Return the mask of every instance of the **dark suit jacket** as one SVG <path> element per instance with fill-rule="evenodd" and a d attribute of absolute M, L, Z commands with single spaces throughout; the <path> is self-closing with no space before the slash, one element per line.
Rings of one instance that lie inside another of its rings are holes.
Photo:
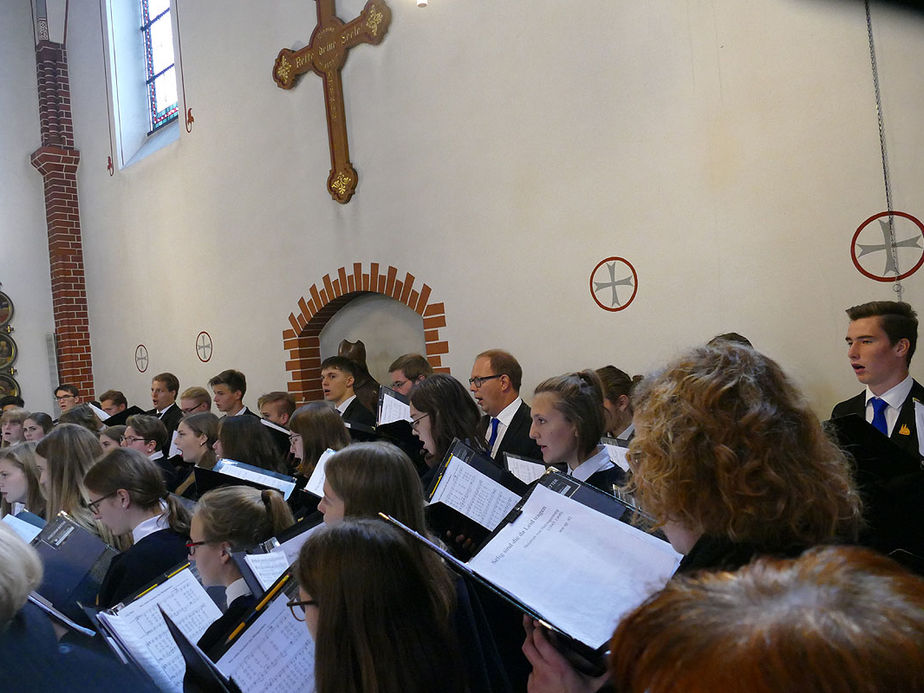
<path fill-rule="evenodd" d="M 159 418 L 166 428 L 168 435 L 165 447 L 169 448 L 169 443 L 173 433 L 176 429 L 180 421 L 183 417 L 182 411 L 177 403 L 173 403 Z M 158 416 L 156 408 L 145 413 L 152 416 Z"/>
<path fill-rule="evenodd" d="M 370 427 L 374 427 L 376 423 L 375 415 L 361 403 L 358 397 L 352 401 L 344 412 L 342 418 L 346 421 Z"/>
<path fill-rule="evenodd" d="M 257 604 L 258 598 L 253 594 L 240 596 L 232 602 L 218 619 L 209 626 L 197 643 L 198 647 L 204 651 L 214 661 L 218 652 L 233 629 L 237 627 L 252 608 Z"/>
<path fill-rule="evenodd" d="M 915 419 L 915 411 L 914 400 L 916 399 L 924 403 L 924 387 L 915 380 L 908 396 L 902 406 L 897 420 L 889 439 L 898 446 L 920 458 L 918 438 Z M 854 397 L 837 404 L 832 411 L 832 418 L 853 414 L 865 417 L 866 408 L 865 391 Z M 908 434 L 900 433 L 903 426 L 908 430 Z"/>
<path fill-rule="evenodd" d="M 924 533 L 922 529 L 922 508 L 924 504 L 924 472 L 918 471 L 895 477 L 883 477 L 866 473 L 861 465 L 858 471 L 858 480 L 864 500 L 864 516 L 868 525 L 859 542 L 886 552 L 899 548 L 924 556 Z M 914 381 L 911 391 L 903 404 L 889 440 L 898 447 L 913 455 L 915 459 L 921 459 L 915 417 L 915 399 L 924 402 L 924 386 Z M 855 414 L 865 418 L 865 391 L 836 405 L 832 412 L 832 418 Z M 909 432 L 903 435 L 902 428 Z"/>
<path fill-rule="evenodd" d="M 154 532 L 112 559 L 99 591 L 98 604 L 99 608 L 109 608 L 123 601 L 172 568 L 186 561 L 187 555 L 186 542 L 188 538 L 168 529 Z"/>
<path fill-rule="evenodd" d="M 528 437 L 531 425 L 531 408 L 523 401 L 517 410 L 500 443 L 497 454 L 494 458 L 495 462 L 503 466 L 505 452 L 532 459 L 538 460 L 542 459 L 541 451 L 535 441 Z M 486 440 L 488 436 L 484 434 L 489 430 L 491 416 L 484 415 L 480 421 L 477 432 Z"/>

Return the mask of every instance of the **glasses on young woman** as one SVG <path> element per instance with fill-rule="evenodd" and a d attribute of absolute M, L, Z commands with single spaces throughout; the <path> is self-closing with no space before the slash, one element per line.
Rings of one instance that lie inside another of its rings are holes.
<path fill-rule="evenodd" d="M 314 600 L 290 600 L 287 604 L 293 616 L 298 622 L 305 622 L 305 612 L 307 606 L 316 606 L 317 602 Z"/>

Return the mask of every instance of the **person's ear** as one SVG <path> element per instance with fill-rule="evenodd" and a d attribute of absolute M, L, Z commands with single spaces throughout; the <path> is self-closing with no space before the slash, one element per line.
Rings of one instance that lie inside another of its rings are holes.
<path fill-rule="evenodd" d="M 910 348 L 910 341 L 906 338 L 901 338 L 894 346 L 895 351 L 896 355 L 899 355 L 904 357 L 907 356 L 907 353 Z"/>
<path fill-rule="evenodd" d="M 231 559 L 231 547 L 229 542 L 222 542 L 220 546 L 221 550 L 219 557 L 220 561 L 224 564 L 228 563 Z"/>
<path fill-rule="evenodd" d="M 131 505 L 131 499 L 130 495 L 128 491 L 124 489 L 118 489 L 116 493 L 119 500 L 120 506 L 124 509 L 128 509 Z"/>

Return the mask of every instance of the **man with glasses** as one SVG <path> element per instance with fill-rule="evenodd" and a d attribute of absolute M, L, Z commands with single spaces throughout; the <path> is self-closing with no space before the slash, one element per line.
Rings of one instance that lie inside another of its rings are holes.
<path fill-rule="evenodd" d="M 485 414 L 479 425 L 479 431 L 484 437 L 492 458 L 502 466 L 505 452 L 532 459 L 542 459 L 538 446 L 529 436 L 531 421 L 531 408 L 520 398 L 519 393 L 522 377 L 522 370 L 516 359 L 508 352 L 498 349 L 491 349 L 481 353 L 476 357 L 469 382 L 474 398 Z"/>
<path fill-rule="evenodd" d="M 67 384 L 61 384 L 54 390 L 54 396 L 61 414 L 71 409 L 81 402 L 78 390 L 75 385 Z"/>
<path fill-rule="evenodd" d="M 407 398 L 414 385 L 433 374 L 433 369 L 425 357 L 419 354 L 411 353 L 398 357 L 389 367 L 389 373 L 392 389 Z"/>
<path fill-rule="evenodd" d="M 211 397 L 206 389 L 198 386 L 194 386 L 184 390 L 180 397 L 180 408 L 183 415 L 186 416 L 197 413 L 210 412 L 212 402 Z"/>

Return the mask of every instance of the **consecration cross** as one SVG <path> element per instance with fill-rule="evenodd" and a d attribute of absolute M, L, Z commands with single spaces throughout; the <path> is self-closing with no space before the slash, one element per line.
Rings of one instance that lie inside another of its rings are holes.
<path fill-rule="evenodd" d="M 318 23 L 312 34 L 308 45 L 297 51 L 282 49 L 277 56 L 273 70 L 273 79 L 280 88 L 291 89 L 300 75 L 311 70 L 323 78 L 331 161 L 331 168 L 327 186 L 334 200 L 342 204 L 349 202 L 356 188 L 357 175 L 350 161 L 343 102 L 341 71 L 349 49 L 361 43 L 377 44 L 381 42 L 390 24 L 391 12 L 383 0 L 369 0 L 358 17 L 346 24 L 335 15 L 335 0 L 316 0 Z"/>

